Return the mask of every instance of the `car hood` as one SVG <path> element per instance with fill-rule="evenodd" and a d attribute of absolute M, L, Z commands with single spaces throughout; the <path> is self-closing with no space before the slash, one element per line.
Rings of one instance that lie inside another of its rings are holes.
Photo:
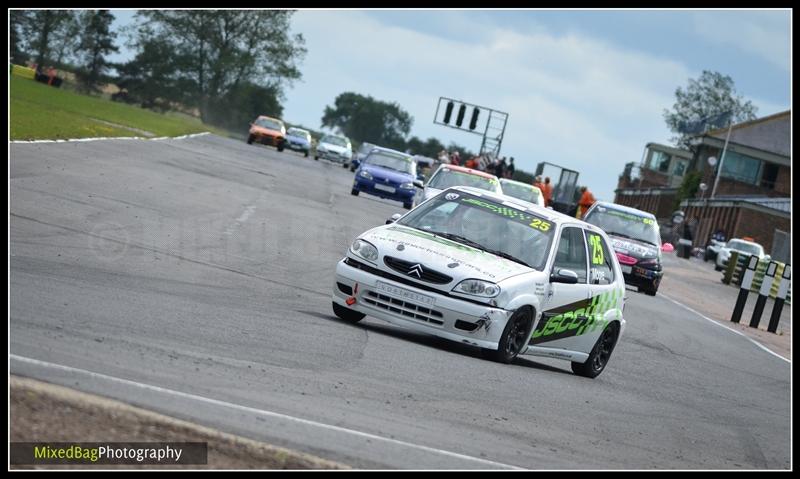
<path fill-rule="evenodd" d="M 396 224 L 391 224 L 375 228 L 363 234 L 360 238 L 373 244 L 379 251 L 380 257 L 378 266 L 384 271 L 401 274 L 385 265 L 384 258 L 388 256 L 421 265 L 423 269 L 428 269 L 452 277 L 453 281 L 444 285 L 430 285 L 449 290 L 457 283 L 468 278 L 482 279 L 496 283 L 517 275 L 535 271 L 523 265 L 465 245 L 460 243 L 436 236 L 430 233 Z M 416 276 L 409 279 L 417 280 Z"/>
<path fill-rule="evenodd" d="M 307 144 L 309 143 L 307 139 L 303 137 L 295 136 L 291 135 L 287 135 L 286 138 L 291 141 L 297 143 Z"/>
<path fill-rule="evenodd" d="M 319 147 L 322 147 L 327 150 L 335 152 L 339 154 L 345 154 L 349 153 L 349 152 L 348 148 L 332 144 L 326 143 L 320 143 Z"/>
<path fill-rule="evenodd" d="M 375 181 L 386 181 L 401 184 L 411 182 L 415 179 L 411 174 L 389 169 L 374 165 L 366 164 L 361 164 L 361 171 L 366 171 L 370 173 Z"/>
<path fill-rule="evenodd" d="M 746 251 L 734 248 L 731 248 L 726 246 L 719 249 L 719 253 L 725 254 L 728 255 L 733 251 L 735 251 L 741 255 L 745 255 L 749 256 L 754 255 L 760 258 L 762 257 L 761 255 Z"/>
<path fill-rule="evenodd" d="M 659 257 L 660 249 L 656 246 L 629 238 L 620 237 L 613 235 L 609 235 L 613 249 L 618 253 L 637 259 Z"/>

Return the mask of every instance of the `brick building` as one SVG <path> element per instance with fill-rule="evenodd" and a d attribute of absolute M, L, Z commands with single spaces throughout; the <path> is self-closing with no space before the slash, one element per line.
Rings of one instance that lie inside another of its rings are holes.
<path fill-rule="evenodd" d="M 629 162 L 620 178 L 614 202 L 651 212 L 661 220 L 667 219 L 678 205 L 685 211 L 687 218 L 695 216 L 699 221 L 695 237 L 695 246 L 704 246 L 710 234 L 718 229 L 725 231 L 728 237 L 750 236 L 763 245 L 767 252 L 771 251 L 778 235 L 783 242 L 791 227 L 791 111 L 780 113 L 733 125 L 724 158 L 722 154 L 729 128 L 716 129 L 695 137 L 691 140 L 691 151 L 681 150 L 648 142 L 640 167 Z M 697 172 L 708 187 L 706 191 L 698 191 L 696 195 L 677 204 L 678 187 L 689 172 Z M 720 173 L 714 198 L 709 200 L 717 173 Z M 709 157 L 718 158 L 713 167 L 709 162 Z"/>

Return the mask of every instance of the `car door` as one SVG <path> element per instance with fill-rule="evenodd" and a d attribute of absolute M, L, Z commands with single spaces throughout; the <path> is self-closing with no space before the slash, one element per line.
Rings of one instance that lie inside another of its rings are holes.
<path fill-rule="evenodd" d="M 600 233 L 587 229 L 584 230 L 589 256 L 589 285 L 590 305 L 588 310 L 589 322 L 582 335 L 575 337 L 574 350 L 589 353 L 608 322 L 621 319 L 625 291 L 623 279 L 621 282 L 621 269 L 617 269 L 618 262 L 614 260 L 615 254 L 606 239 Z"/>
<path fill-rule="evenodd" d="M 563 226 L 560 232 L 555 257 L 549 270 L 551 278 L 546 290 L 545 298 L 542 304 L 542 317 L 534 328 L 529 343 L 532 346 L 572 350 L 576 344 L 575 336 L 583 331 L 582 326 L 587 322 L 586 309 L 589 304 L 588 263 L 587 249 L 583 229 L 577 226 Z M 562 269 L 566 269 L 575 272 L 578 277 L 578 282 L 574 284 L 552 282 L 552 275 Z"/>

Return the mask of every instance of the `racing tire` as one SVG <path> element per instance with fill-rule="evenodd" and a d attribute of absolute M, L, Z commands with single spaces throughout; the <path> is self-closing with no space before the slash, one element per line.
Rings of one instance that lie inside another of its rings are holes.
<path fill-rule="evenodd" d="M 403 205 L 404 209 L 405 209 L 409 210 L 413 208 L 413 202 L 409 202 L 411 203 L 404 203 Z"/>
<path fill-rule="evenodd" d="M 365 314 L 352 310 L 346 308 L 334 302 L 332 302 L 334 314 L 339 318 L 345 321 L 353 323 L 357 323 L 365 317 Z"/>
<path fill-rule="evenodd" d="M 253 143 L 255 138 L 254 135 L 249 135 L 247 140 L 247 144 L 251 144 Z"/>
<path fill-rule="evenodd" d="M 306 157 L 306 159 L 309 155 L 309 151 L 305 150 L 307 151 L 304 151 L 304 157 Z"/>
<path fill-rule="evenodd" d="M 652 296 L 656 296 L 657 292 L 657 288 L 655 287 L 653 288 L 646 288 L 642 291 L 647 295 Z"/>
<path fill-rule="evenodd" d="M 497 350 L 482 348 L 481 353 L 484 358 L 497 362 L 506 364 L 511 363 L 524 348 L 527 344 L 533 319 L 533 312 L 528 306 L 517 309 L 508 321 L 499 341 Z"/>
<path fill-rule="evenodd" d="M 318 161 L 319 159 L 319 157 L 315 155 L 314 157 L 315 161 Z"/>
<path fill-rule="evenodd" d="M 350 167 L 350 171 L 353 172 L 355 172 L 356 167 L 355 169 L 355 167 L 351 165 Z"/>
<path fill-rule="evenodd" d="M 358 190 L 354 188 L 352 189 L 351 190 L 351 195 L 356 196 L 360 195 L 359 194 L 359 190 Z"/>
<path fill-rule="evenodd" d="M 348 168 L 348 165 L 346 163 L 342 163 L 343 168 Z"/>
<path fill-rule="evenodd" d="M 587 360 L 583 363 L 571 362 L 571 369 L 577 375 L 589 378 L 595 378 L 604 370 L 614 350 L 618 337 L 619 326 L 615 323 L 612 323 L 605 329 L 598 339 Z"/>
<path fill-rule="evenodd" d="M 283 144 L 279 144 L 278 146 L 277 144 L 277 151 L 279 152 L 283 152 L 284 148 L 284 146 Z"/>

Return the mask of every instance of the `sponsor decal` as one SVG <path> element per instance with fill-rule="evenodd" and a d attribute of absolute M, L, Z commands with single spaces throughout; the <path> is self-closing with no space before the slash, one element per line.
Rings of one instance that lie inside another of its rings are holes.
<path fill-rule="evenodd" d="M 610 209 L 602 207 L 597 207 L 598 212 L 604 213 L 610 215 L 619 217 L 628 220 L 636 222 L 641 222 L 648 225 L 655 225 L 656 221 L 653 219 L 644 217 L 613 209 Z"/>
<path fill-rule="evenodd" d="M 592 233 L 588 233 L 589 238 L 589 242 L 592 248 L 592 264 L 596 265 L 600 265 L 604 264 L 604 256 L 602 244 L 602 240 L 600 236 Z"/>
<path fill-rule="evenodd" d="M 588 299 L 571 303 L 543 312 L 543 316 L 532 333 L 529 344 L 533 345 L 588 333 L 598 330 L 602 331 L 608 322 L 604 315 L 611 309 L 617 308 L 617 319 L 620 315 L 618 307 L 624 292 L 620 289 L 614 289 Z"/>
<path fill-rule="evenodd" d="M 532 228 L 537 229 L 543 232 L 548 232 L 551 228 L 552 224 L 545 220 L 534 216 L 513 208 L 502 206 L 475 198 L 463 198 L 460 202 L 477 206 L 521 223 L 526 224 Z"/>
<path fill-rule="evenodd" d="M 626 255 L 632 253 L 640 257 L 643 257 L 649 254 L 655 257 L 654 248 L 649 248 L 632 242 L 616 239 L 612 239 L 612 246 L 614 250 Z"/>
<path fill-rule="evenodd" d="M 449 201 L 453 201 L 459 198 L 459 195 L 455 193 L 448 193 L 445 197 L 445 199 Z"/>

